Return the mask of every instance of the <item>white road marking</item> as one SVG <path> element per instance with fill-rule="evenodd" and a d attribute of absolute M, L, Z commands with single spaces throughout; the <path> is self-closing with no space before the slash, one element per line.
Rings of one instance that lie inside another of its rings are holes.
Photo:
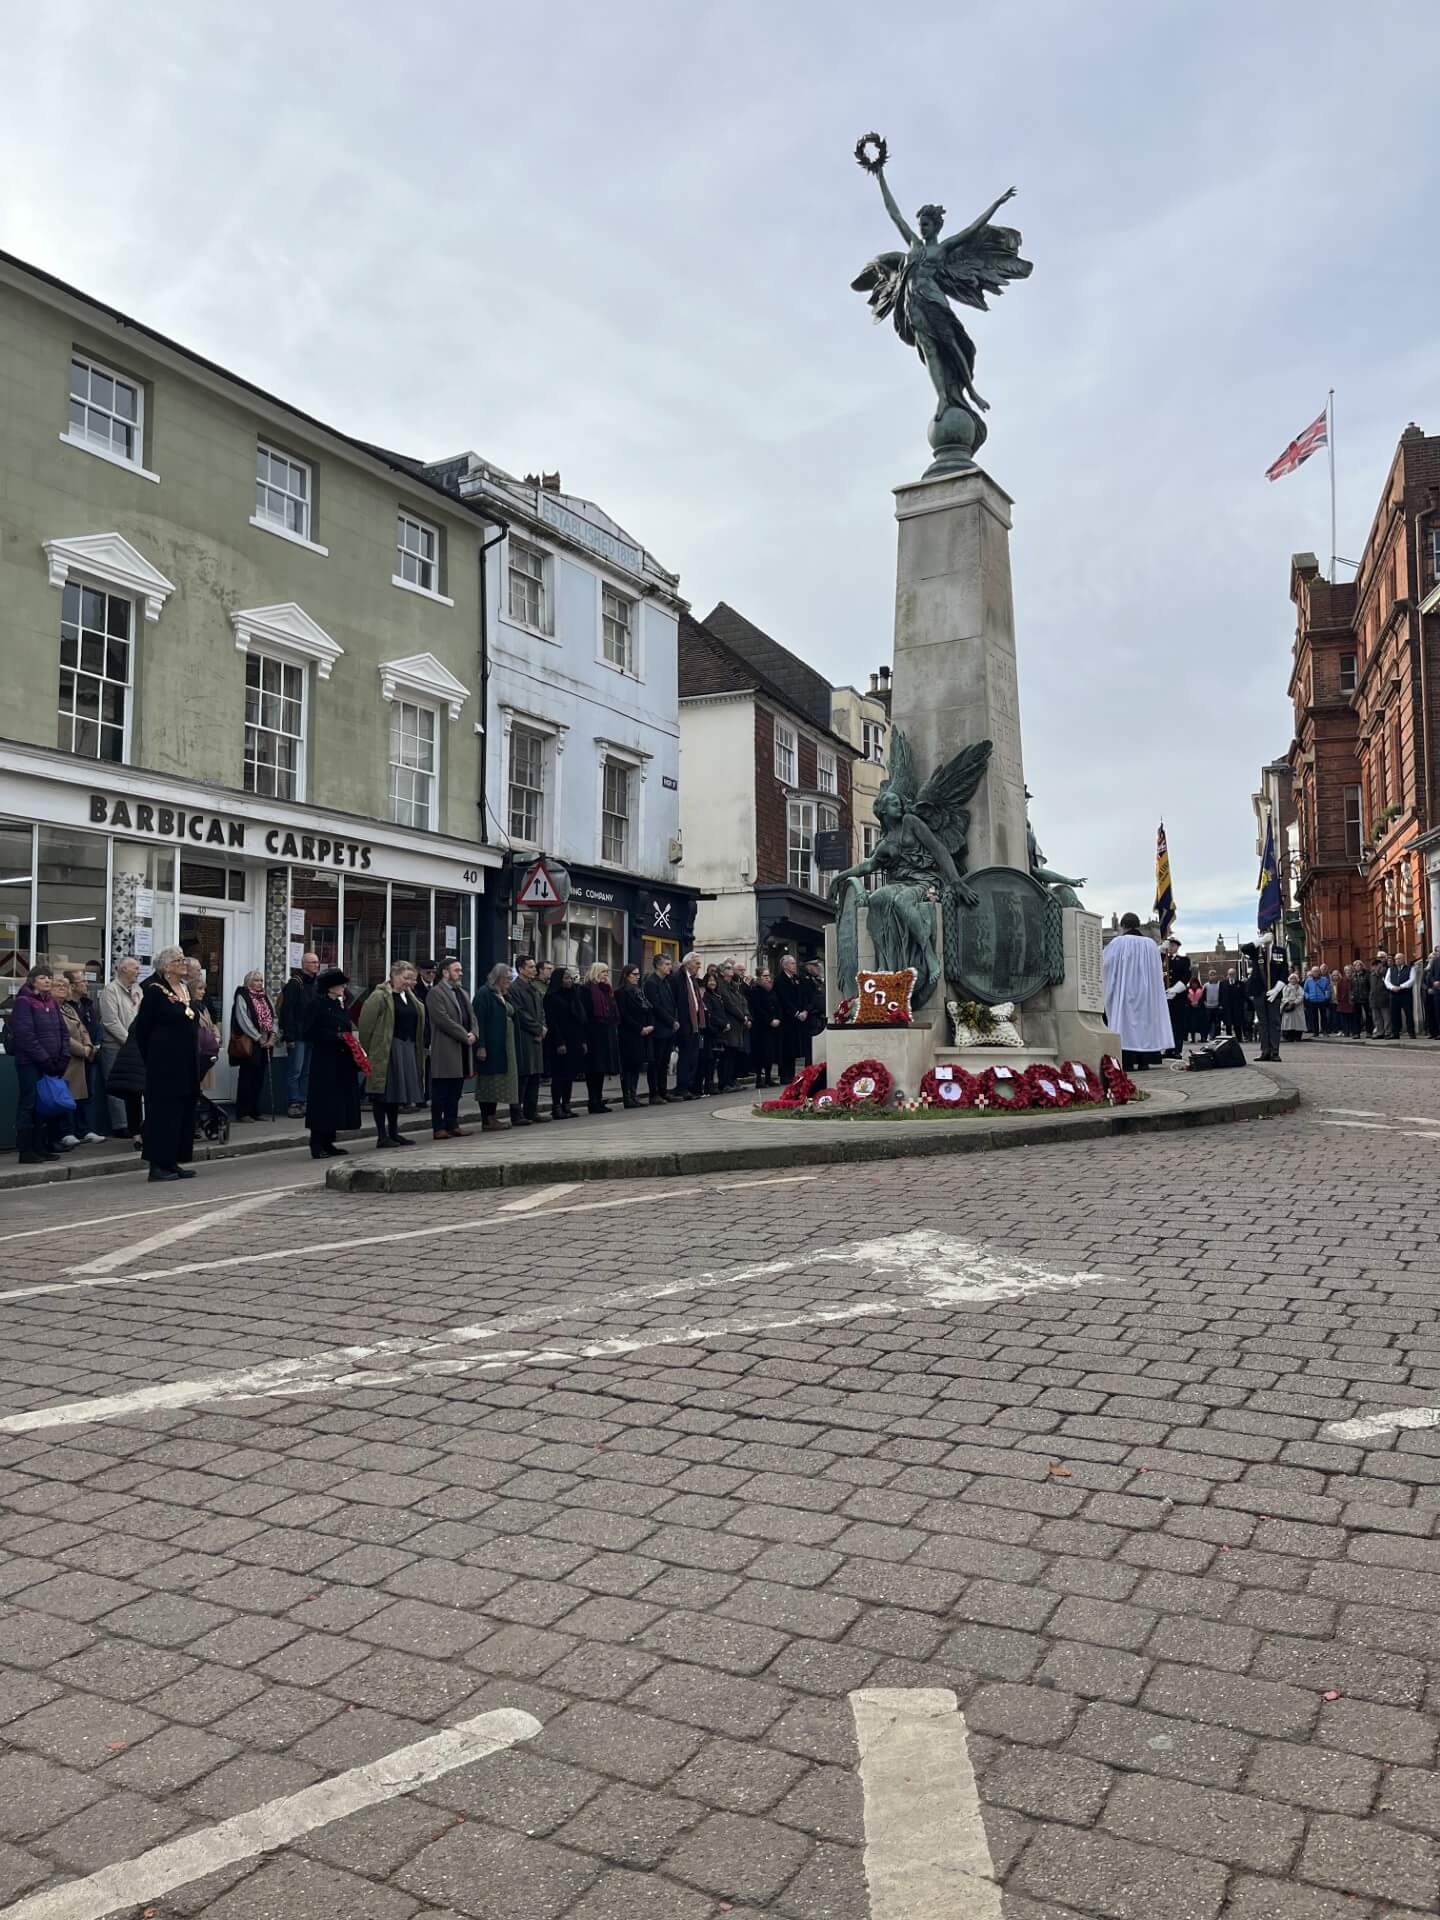
<path fill-rule="evenodd" d="M 374 1761 L 99 1871 L 27 1898 L 5 1910 L 4 1920 L 99 1920 L 122 1909 L 140 1907 L 226 1866 L 264 1854 L 360 1810 L 389 1801 L 450 1772 L 535 1737 L 543 1728 L 533 1716 L 515 1708 L 489 1711 Z"/>
<path fill-rule="evenodd" d="M 1440 1426 L 1440 1407 L 1411 1407 L 1402 1409 L 1357 1417 L 1328 1425 L 1322 1430 L 1326 1438 L 1343 1441 L 1362 1442 L 1379 1438 L 1391 1432 L 1401 1430 L 1423 1430 Z"/>
<path fill-rule="evenodd" d="M 1322 1107 L 1317 1110 L 1323 1113 L 1347 1115 L 1359 1118 L 1384 1118 L 1383 1114 L 1378 1110 L 1349 1109 L 1332 1107 Z"/>
<path fill-rule="evenodd" d="M 269 1397 L 398 1384 L 411 1379 L 610 1357 L 644 1349 L 868 1316 L 893 1316 L 926 1307 L 960 1306 L 1092 1285 L 1102 1276 L 1085 1272 L 1062 1274 L 929 1229 L 920 1230 L 729 1271 L 529 1309 L 488 1324 L 461 1325 L 426 1337 L 407 1336 L 263 1363 L 234 1372 L 137 1389 L 121 1394 L 46 1406 L 0 1418 L 0 1433 L 69 1427 L 237 1397 Z M 894 1274 L 898 1287 L 890 1297 L 835 1307 L 816 1306 L 782 1318 L 756 1320 L 752 1315 L 680 1329 L 633 1330 L 589 1344 L 570 1343 L 498 1350 L 486 1344 L 521 1329 L 574 1321 L 578 1317 L 740 1285 L 756 1279 L 842 1264 L 866 1267 L 875 1278 Z M 485 1347 L 483 1351 L 455 1354 L 456 1347 Z"/>
<path fill-rule="evenodd" d="M 860 1757 L 859 1772 L 864 1794 L 864 1867 L 870 1894 L 871 1920 L 1000 1920 L 1002 1909 L 967 1747 L 965 1724 L 954 1693 L 943 1689 L 873 1689 L 849 1694 Z"/>
<path fill-rule="evenodd" d="M 1422 1125 L 1428 1128 L 1440 1128 L 1440 1119 L 1428 1116 L 1403 1115 L 1397 1117 L 1401 1120 Z"/>
<path fill-rule="evenodd" d="M 64 1232 L 88 1231 L 94 1228 L 137 1218 L 146 1218 L 172 1212 L 214 1206 L 214 1194 L 188 1201 L 137 1209 L 97 1218 L 86 1217 L 0 1235 L 0 1245 L 15 1240 Z M 287 1186 L 274 1189 L 252 1191 L 233 1198 L 272 1197 L 307 1190 L 302 1186 Z M 320 1185 L 318 1178 L 311 1185 Z"/>
<path fill-rule="evenodd" d="M 1336 1128 L 1340 1128 L 1389 1131 L 1394 1130 L 1388 1123 L 1359 1120 L 1332 1120 L 1319 1123 L 1325 1126 Z"/>
<path fill-rule="evenodd" d="M 541 1187 L 501 1206 L 498 1211 L 506 1213 L 527 1212 L 546 1205 L 553 1200 L 575 1190 L 580 1182 L 562 1182 Z"/>
<path fill-rule="evenodd" d="M 105 1274 L 173 1243 L 204 1233 L 211 1233 L 226 1221 L 261 1207 L 270 1196 L 261 1195 L 239 1199 L 220 1206 L 188 1222 L 175 1223 L 160 1230 L 149 1238 L 108 1252 L 87 1263 L 64 1269 L 67 1275 L 88 1276 Z"/>
<path fill-rule="evenodd" d="M 809 1173 L 786 1176 L 771 1176 L 740 1181 L 716 1182 L 717 1190 L 737 1190 L 793 1184 L 807 1183 L 819 1177 L 816 1173 Z"/>

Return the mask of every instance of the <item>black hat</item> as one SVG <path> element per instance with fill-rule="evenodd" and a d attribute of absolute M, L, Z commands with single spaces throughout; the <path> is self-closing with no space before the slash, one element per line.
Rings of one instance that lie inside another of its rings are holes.
<path fill-rule="evenodd" d="M 435 971 L 441 963 L 432 958 L 422 958 L 416 964 L 417 970 L 421 972 L 430 971 Z"/>
<path fill-rule="evenodd" d="M 337 985 L 348 985 L 350 976 L 342 969 L 333 967 L 321 970 L 316 979 L 316 991 L 321 994 L 327 993 Z"/>

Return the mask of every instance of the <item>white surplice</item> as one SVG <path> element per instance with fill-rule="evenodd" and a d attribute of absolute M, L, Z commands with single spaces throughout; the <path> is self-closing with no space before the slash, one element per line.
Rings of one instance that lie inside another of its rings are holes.
<path fill-rule="evenodd" d="M 1124 1050 L 1137 1053 L 1164 1053 L 1175 1044 L 1165 994 L 1163 965 L 1158 947 L 1144 934 L 1119 934 L 1105 946 L 1103 956 L 1103 985 L 1108 1025 L 1119 1034 Z"/>

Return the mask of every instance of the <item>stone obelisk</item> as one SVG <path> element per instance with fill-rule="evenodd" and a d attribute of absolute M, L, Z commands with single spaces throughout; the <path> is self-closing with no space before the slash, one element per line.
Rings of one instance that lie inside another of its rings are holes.
<path fill-rule="evenodd" d="M 895 488 L 898 537 L 892 720 L 908 734 L 922 776 L 949 759 L 960 744 L 990 738 L 995 746 L 987 775 L 970 803 L 968 867 L 1009 866 L 1028 870 L 1025 796 L 1009 549 L 1012 501 L 980 468 L 909 483 Z"/>

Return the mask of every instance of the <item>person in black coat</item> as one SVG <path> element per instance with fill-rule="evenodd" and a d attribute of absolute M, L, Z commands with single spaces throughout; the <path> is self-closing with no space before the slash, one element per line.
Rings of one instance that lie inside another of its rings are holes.
<path fill-rule="evenodd" d="M 651 1051 L 650 1044 L 654 1034 L 654 1013 L 641 988 L 639 966 L 631 963 L 622 969 L 620 986 L 616 998 L 620 1016 L 619 1039 L 620 1074 L 623 1106 L 627 1109 L 639 1107 L 638 1088 L 639 1075 L 649 1064 Z"/>
<path fill-rule="evenodd" d="M 345 1037 L 355 1032 L 346 1004 L 347 975 L 340 969 L 326 969 L 318 975 L 314 994 L 306 1007 L 304 1037 L 309 1049 L 309 1080 L 305 1119 L 311 1138 L 311 1157 L 318 1158 L 341 1156 L 347 1151 L 335 1143 L 339 1131 L 357 1129 L 361 1123 L 360 1071 Z"/>
<path fill-rule="evenodd" d="M 762 968 L 745 989 L 751 1012 L 751 1061 L 754 1068 L 756 1088 L 775 1085 L 775 1070 L 778 1064 L 781 1018 L 780 1007 L 769 971 Z"/>
<path fill-rule="evenodd" d="M 643 992 L 654 1017 L 648 1073 L 649 1104 L 670 1103 L 671 1095 L 666 1091 L 670 1056 L 678 1037 L 678 1023 L 671 975 L 673 963 L 669 955 L 661 954 L 655 958 L 651 973 L 644 979 Z"/>
<path fill-rule="evenodd" d="M 811 980 L 799 971 L 795 956 L 788 954 L 781 960 L 781 970 L 774 982 L 781 1020 L 777 1061 L 781 1086 L 786 1085 L 794 1077 L 798 1063 L 810 1065 L 813 1034 L 818 1028 L 814 1006 L 814 989 Z"/>
<path fill-rule="evenodd" d="M 606 1078 L 619 1073 L 619 1010 L 608 966 L 597 961 L 589 969 L 580 996 L 585 1014 L 587 1030 L 586 1080 L 589 1112 L 593 1114 L 608 1113 L 611 1109 L 604 1096 Z"/>
<path fill-rule="evenodd" d="M 1282 984 L 1286 977 L 1284 962 L 1276 957 L 1273 947 L 1267 944 L 1263 948 L 1254 943 L 1244 943 L 1239 950 L 1250 963 L 1250 970 L 1242 987 L 1254 1018 L 1261 1050 L 1257 1058 L 1262 1061 L 1280 1061 L 1281 1004 L 1280 997 L 1270 998 L 1271 987 Z"/>
<path fill-rule="evenodd" d="M 155 972 L 145 985 L 131 1033 L 145 1066 L 145 1115 L 142 1133 L 142 1155 L 149 1165 L 151 1182 L 194 1178 L 192 1167 L 195 1117 L 201 1082 L 197 1014 L 187 984 L 187 961 L 181 949 L 171 946 L 159 954 Z"/>
<path fill-rule="evenodd" d="M 545 1038 L 543 1043 L 545 1068 L 550 1080 L 553 1120 L 577 1118 L 571 1105 L 574 1082 L 586 1072 L 587 1042 L 585 1011 L 575 971 L 559 967 L 553 971 L 544 999 Z"/>

